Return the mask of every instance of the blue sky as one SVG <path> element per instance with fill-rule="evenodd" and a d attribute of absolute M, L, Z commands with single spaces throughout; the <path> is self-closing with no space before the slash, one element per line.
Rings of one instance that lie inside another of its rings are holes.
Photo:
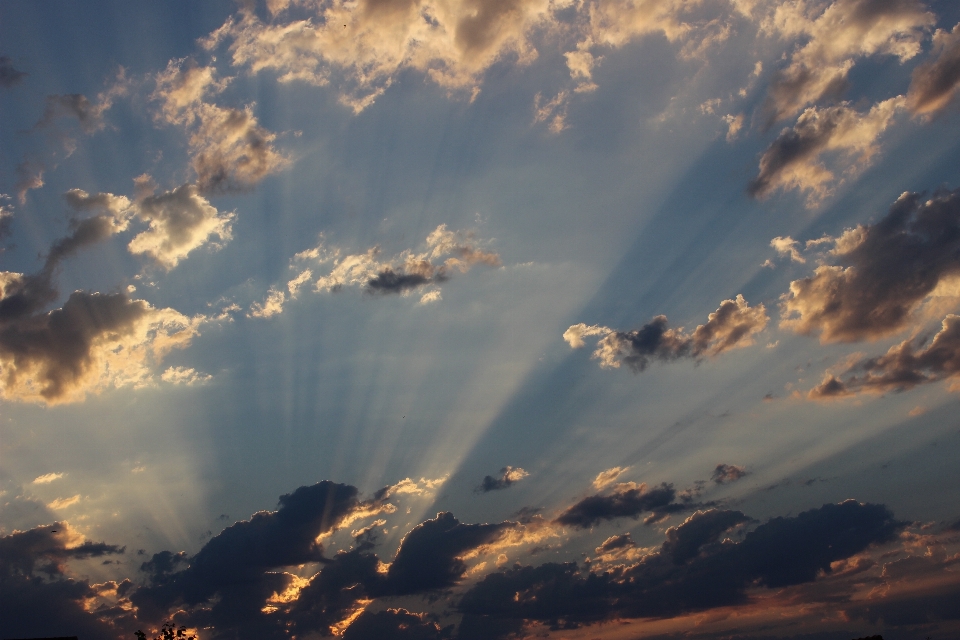
<path fill-rule="evenodd" d="M 148 6 L 109 2 L 6 2 L 0 5 L 0 408 L 0 610 L 11 637 L 67 635 L 118 639 L 174 619 L 203 638 L 758 638 L 951 637 L 959 632 L 960 485 L 956 390 L 960 389 L 960 114 L 960 9 L 951 2 L 836 0 L 563 1 L 429 0 L 178 2 Z"/>

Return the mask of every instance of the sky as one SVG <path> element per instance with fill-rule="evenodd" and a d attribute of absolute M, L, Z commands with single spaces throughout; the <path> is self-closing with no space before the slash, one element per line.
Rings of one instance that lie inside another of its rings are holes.
<path fill-rule="evenodd" d="M 0 622 L 3 638 L 70 636 L 91 640 L 155 636 L 170 622 L 202 639 L 570 640 L 956 638 L 960 630 L 960 4 L 947 0 L 183 0 L 155 3 L 5 0 L 0 6 Z"/>

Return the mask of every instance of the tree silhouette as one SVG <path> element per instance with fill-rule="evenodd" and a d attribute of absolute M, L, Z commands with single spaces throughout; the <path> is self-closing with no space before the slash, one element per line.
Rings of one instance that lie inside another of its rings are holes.
<path fill-rule="evenodd" d="M 154 640 L 197 640 L 196 635 L 186 635 L 186 626 L 177 627 L 173 621 L 163 623 L 160 633 Z M 134 632 L 138 640 L 148 640 L 146 634 L 140 630 Z"/>

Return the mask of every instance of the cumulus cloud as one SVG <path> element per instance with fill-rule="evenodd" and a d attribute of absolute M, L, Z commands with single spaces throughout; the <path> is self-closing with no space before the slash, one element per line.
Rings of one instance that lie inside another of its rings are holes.
<path fill-rule="evenodd" d="M 931 55 L 936 57 L 925 62 L 914 69 L 907 95 L 907 105 L 913 113 L 921 115 L 932 115 L 941 111 L 951 104 L 960 85 L 960 23 L 950 31 L 937 30 L 933 37 L 933 50 Z"/>
<path fill-rule="evenodd" d="M 88 393 L 97 393 L 109 387 L 152 384 L 154 369 L 171 350 L 188 346 L 206 318 L 202 316 L 188 317 L 170 308 L 159 309 L 142 300 L 131 299 L 124 293 L 103 294 L 80 291 L 73 292 L 59 309 L 43 310 L 59 296 L 54 279 L 61 263 L 84 247 L 100 241 L 126 228 L 129 214 L 129 201 L 121 196 L 98 194 L 94 196 L 76 190 L 67 193 L 67 202 L 77 211 L 98 211 L 96 215 L 71 221 L 72 233 L 52 243 L 41 271 L 28 275 L 12 272 L 0 272 L 0 398 L 52 404 L 82 400 Z"/>
<path fill-rule="evenodd" d="M 741 294 L 734 299 L 724 300 L 716 311 L 709 314 L 707 323 L 699 326 L 689 335 L 682 327 L 675 329 L 669 328 L 666 316 L 657 316 L 638 330 L 624 332 L 600 326 L 589 326 L 582 323 L 568 327 L 563 336 L 573 349 L 585 346 L 584 337 L 602 336 L 592 358 L 599 359 L 601 367 L 618 368 L 623 361 L 635 372 L 643 371 L 653 360 L 670 361 L 682 358 L 701 358 L 707 356 L 716 356 L 725 351 L 753 344 L 753 336 L 765 329 L 768 319 L 763 303 L 751 308 Z"/>
<path fill-rule="evenodd" d="M 451 231 L 443 223 L 428 235 L 424 246 L 417 250 L 406 250 L 390 258 L 382 258 L 379 247 L 374 247 L 362 253 L 346 254 L 339 248 L 326 246 L 323 242 L 316 247 L 297 254 L 291 262 L 291 268 L 298 270 L 298 274 L 287 282 L 286 291 L 278 287 L 271 287 L 264 301 L 253 304 L 248 315 L 252 317 L 270 317 L 281 312 L 286 302 L 298 297 L 302 288 L 312 280 L 315 292 L 338 291 L 346 287 L 360 287 L 368 293 L 381 295 L 398 294 L 404 295 L 431 285 L 442 285 L 456 272 L 465 273 L 477 264 L 495 268 L 501 264 L 500 255 L 481 248 L 487 243 L 478 240 L 472 231 Z M 325 264 L 331 265 L 327 272 L 314 280 L 314 270 Z M 433 301 L 432 292 L 426 292 L 420 302 Z M 317 265 L 311 269 L 303 267 L 304 263 Z"/>
<path fill-rule="evenodd" d="M 884 393 L 888 391 L 904 391 L 919 385 L 935 382 L 960 375 L 960 316 L 951 314 L 944 319 L 940 330 L 927 345 L 924 337 L 908 339 L 892 347 L 883 356 L 858 359 L 839 377 L 829 373 L 820 384 L 809 392 L 810 399 L 823 399 L 847 396 L 862 392 Z"/>
<path fill-rule="evenodd" d="M 500 475 L 497 477 L 486 475 L 475 491 L 484 493 L 492 491 L 505 489 L 529 475 L 523 468 L 507 466 L 500 470 Z"/>
<path fill-rule="evenodd" d="M 737 481 L 748 474 L 744 467 L 736 465 L 732 465 L 721 463 L 716 466 L 712 474 L 711 479 L 718 484 L 723 484 Z"/>
<path fill-rule="evenodd" d="M 22 205 L 26 203 L 26 195 L 30 190 L 39 189 L 45 184 L 43 180 L 43 175 L 46 169 L 45 164 L 34 161 L 25 160 L 17 164 L 16 168 L 17 180 L 14 186 L 14 191 L 18 202 Z"/>
<path fill-rule="evenodd" d="M 12 59 L 6 56 L 0 56 L 0 87 L 7 88 L 11 88 L 22 82 L 23 78 L 28 75 L 24 72 L 14 68 Z"/>
<path fill-rule="evenodd" d="M 98 215 L 79 222 L 80 226 L 90 227 L 91 242 L 126 230 L 132 217 L 148 224 L 148 228 L 134 236 L 128 244 L 129 252 L 148 256 L 168 270 L 173 268 L 192 251 L 206 245 L 216 248 L 231 239 L 231 227 L 235 217 L 234 212 L 220 212 L 203 197 L 195 185 L 185 184 L 157 195 L 149 176 L 141 176 L 136 181 L 137 197 L 133 202 L 126 197 L 107 193 L 90 194 L 80 189 L 70 190 L 65 196 L 68 203 L 75 211 L 99 211 Z"/>
<path fill-rule="evenodd" d="M 832 193 L 835 186 L 847 177 L 856 175 L 871 163 L 878 150 L 878 139 L 907 104 L 903 95 L 877 103 L 867 112 L 859 112 L 845 102 L 833 107 L 810 107 L 800 115 L 794 127 L 784 128 L 777 138 L 761 156 L 758 175 L 749 185 L 748 192 L 752 197 L 763 198 L 778 190 L 797 190 L 806 194 L 808 206 L 816 206 Z M 823 163 L 826 155 L 832 165 L 845 167 L 840 175 Z"/>
<path fill-rule="evenodd" d="M 275 147 L 276 134 L 265 129 L 260 125 L 250 106 L 240 109 L 223 107 L 207 101 L 207 97 L 220 93 L 230 79 L 217 80 L 213 67 L 199 67 L 193 60 L 172 60 L 166 69 L 156 76 L 156 88 L 152 96 L 161 105 L 157 116 L 160 120 L 185 127 L 189 133 L 189 142 L 192 166 L 196 174 L 196 185 L 203 193 L 250 189 L 266 176 L 274 173 L 288 164 L 288 160 Z"/>
<path fill-rule="evenodd" d="M 822 343 L 878 339 L 907 327 L 921 303 L 960 274 L 960 262 L 956 257 L 960 248 L 960 191 L 940 191 L 928 199 L 917 193 L 903 193 L 879 222 L 846 230 L 840 237 L 818 239 L 815 244 L 829 249 L 827 256 L 840 264 L 821 264 L 811 276 L 791 282 L 789 292 L 781 297 L 781 326 L 801 334 L 819 333 Z"/>
<path fill-rule="evenodd" d="M 788 236 L 786 237 L 776 237 L 770 241 L 770 246 L 774 248 L 779 256 L 788 256 L 791 260 L 802 264 L 806 262 L 805 258 L 801 254 L 799 248 L 799 243 Z"/>
<path fill-rule="evenodd" d="M 201 195 L 197 186 L 186 184 L 164 193 L 145 197 L 137 203 L 136 212 L 139 218 L 148 223 L 149 228 L 138 234 L 130 241 L 128 248 L 132 253 L 148 255 L 167 269 L 172 269 L 193 250 L 201 246 L 211 244 L 215 236 L 220 243 L 231 240 L 231 226 L 235 216 L 232 212 L 226 213 L 220 212 Z"/>
<path fill-rule="evenodd" d="M 636 564 L 605 569 L 602 573 L 582 573 L 575 563 L 519 567 L 488 575 L 465 594 L 458 605 L 462 613 L 499 618 L 581 623 L 620 618 L 667 617 L 746 602 L 746 589 L 761 587 L 775 588 L 808 583 L 832 571 L 833 563 L 851 557 L 872 545 L 892 541 L 904 526 L 883 506 L 849 501 L 803 512 L 795 517 L 775 518 L 746 533 L 740 542 L 722 538 L 724 533 L 751 520 L 742 512 L 709 510 L 695 513 L 679 526 L 668 531 L 667 538 L 659 550 L 644 556 Z"/>

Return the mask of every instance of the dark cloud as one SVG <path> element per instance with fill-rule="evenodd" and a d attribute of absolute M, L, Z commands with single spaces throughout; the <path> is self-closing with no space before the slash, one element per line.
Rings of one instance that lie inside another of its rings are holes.
<path fill-rule="evenodd" d="M 219 594 L 219 608 L 224 613 L 246 610 L 246 604 L 258 600 L 257 612 L 275 588 L 283 588 L 284 577 L 268 571 L 323 560 L 323 547 L 316 540 L 319 535 L 335 529 L 344 518 L 361 508 L 357 488 L 325 481 L 311 486 L 302 486 L 292 493 L 280 497 L 278 511 L 257 513 L 249 520 L 235 523 L 210 540 L 190 561 L 189 567 L 177 573 L 158 576 L 160 582 L 136 591 L 131 598 L 147 619 L 158 619 L 175 603 L 181 602 L 187 605 L 201 604 Z"/>
<path fill-rule="evenodd" d="M 186 552 L 182 552 L 175 553 L 168 551 L 163 551 L 153 555 L 151 559 L 142 563 L 140 567 L 141 571 L 147 574 L 151 583 L 156 584 L 163 582 L 166 577 L 188 562 L 188 558 Z"/>
<path fill-rule="evenodd" d="M 485 493 L 492 491 L 506 489 L 525 477 L 529 475 L 524 469 L 508 466 L 501 468 L 499 477 L 494 477 L 489 475 L 485 476 L 481 483 L 475 491 Z"/>
<path fill-rule="evenodd" d="M 43 163 L 27 160 L 18 163 L 16 168 L 17 180 L 14 186 L 14 191 L 18 201 L 22 206 L 26 201 L 26 195 L 29 190 L 41 188 L 44 184 L 43 175 L 46 168 Z"/>
<path fill-rule="evenodd" d="M 364 611 L 346 630 L 342 636 L 343 640 L 440 640 L 453 637 L 453 626 L 443 629 L 436 623 L 430 620 L 424 614 L 415 614 L 401 608 L 387 610 L 374 613 Z"/>
<path fill-rule="evenodd" d="M 663 483 L 659 486 L 649 490 L 643 485 L 630 484 L 616 485 L 613 492 L 607 495 L 599 494 L 587 497 L 568 508 L 556 518 L 555 523 L 580 528 L 589 528 L 604 520 L 609 520 L 626 517 L 635 519 L 644 513 L 651 513 L 654 521 L 667 514 L 691 508 L 675 502 L 676 492 L 671 484 Z"/>
<path fill-rule="evenodd" d="M 950 314 L 943 320 L 941 329 L 927 347 L 925 338 L 909 339 L 892 347 L 882 356 L 858 360 L 839 377 L 829 375 L 807 395 L 812 399 L 821 399 L 842 397 L 865 391 L 879 393 L 908 390 L 918 385 L 936 382 L 960 374 L 960 316 Z"/>
<path fill-rule="evenodd" d="M 635 544 L 629 532 L 623 534 L 609 537 L 598 547 L 594 550 L 598 555 L 619 549 L 635 547 Z"/>
<path fill-rule="evenodd" d="M 494 542 L 502 536 L 507 529 L 514 527 L 514 523 L 482 524 L 462 524 L 449 512 L 438 513 L 435 519 L 428 520 L 418 525 L 405 536 L 394 560 L 390 567 L 384 589 L 387 593 L 401 595 L 451 587 L 457 583 L 467 569 L 461 557 L 467 552 Z"/>
<path fill-rule="evenodd" d="M 751 308 L 741 294 L 734 299 L 724 300 L 716 311 L 709 314 L 707 323 L 698 326 L 690 335 L 681 328 L 675 329 L 669 328 L 667 316 L 659 315 L 637 330 L 625 332 L 598 326 L 588 326 L 582 323 L 569 327 L 563 336 L 573 349 L 584 346 L 583 337 L 602 335 L 592 357 L 601 361 L 601 366 L 617 368 L 623 361 L 635 372 L 641 372 L 654 360 L 666 362 L 682 358 L 698 358 L 717 355 L 731 349 L 752 344 L 754 335 L 765 328 L 768 319 L 763 303 Z"/>
<path fill-rule="evenodd" d="M 86 542 L 73 546 L 67 546 L 71 537 L 66 523 L 57 522 L 0 538 L 0 615 L 4 634 L 13 637 L 63 636 L 72 635 L 100 638 L 119 638 L 120 630 L 87 610 L 85 605 L 98 594 L 86 580 L 77 580 L 65 577 L 65 564 L 68 560 L 122 554 L 125 548 L 103 543 Z"/>
<path fill-rule="evenodd" d="M 705 545 L 716 541 L 719 535 L 740 524 L 753 520 L 739 511 L 710 510 L 703 512 L 698 511 L 679 526 L 671 528 L 666 533 L 667 538 L 662 547 L 661 553 L 670 556 L 675 564 L 682 564 L 696 557 Z"/>
<path fill-rule="evenodd" d="M 39 121 L 35 124 L 35 128 L 43 128 L 51 126 L 58 119 L 64 117 L 71 117 L 76 118 L 82 130 L 86 133 L 91 133 L 103 127 L 103 118 L 104 106 L 92 103 L 84 94 L 67 94 L 65 95 L 47 95 L 45 110 Z"/>
<path fill-rule="evenodd" d="M 945 280 L 960 274 L 960 190 L 939 192 L 928 198 L 916 193 L 904 193 L 878 223 L 846 230 L 838 239 L 826 238 L 834 247 L 829 253 L 839 264 L 819 266 L 812 276 L 791 282 L 789 293 L 783 296 L 781 325 L 802 334 L 819 333 L 821 342 L 846 342 L 883 337 L 906 327 L 914 310 Z"/>
<path fill-rule="evenodd" d="M 719 484 L 734 482 L 749 474 L 742 466 L 732 465 L 721 463 L 716 466 L 710 478 L 716 483 Z"/>
<path fill-rule="evenodd" d="M 426 268 L 418 272 L 397 272 L 390 268 L 386 268 L 367 281 L 367 290 L 373 293 L 385 294 L 400 293 L 434 282 L 436 278 L 441 281 L 446 278 L 436 276 L 436 270 L 428 262 Z"/>
<path fill-rule="evenodd" d="M 950 105 L 960 84 L 960 23 L 950 31 L 938 30 L 933 37 L 934 47 L 931 55 L 936 57 L 916 67 L 913 72 L 910 86 L 907 95 L 908 106 L 914 113 L 924 115 L 938 113 Z"/>
<path fill-rule="evenodd" d="M 708 511 L 696 513 L 679 526 L 670 530 L 660 551 L 646 556 L 635 565 L 615 568 L 601 573 L 582 573 L 574 563 L 519 567 L 488 575 L 464 595 L 459 604 L 460 610 L 471 615 L 517 620 L 540 620 L 555 625 L 587 622 L 615 618 L 664 617 L 746 602 L 748 589 L 760 586 L 775 588 L 811 582 L 822 574 L 830 574 L 832 562 L 850 557 L 875 544 L 893 540 L 906 523 L 896 521 L 885 506 L 850 502 L 831 504 L 787 518 L 775 518 L 747 533 L 740 542 L 720 539 L 724 532 L 750 519 L 738 511 Z"/>
<path fill-rule="evenodd" d="M 0 87 L 6 88 L 10 88 L 20 83 L 28 74 L 18 70 L 14 67 L 12 59 L 6 56 L 0 56 Z"/>

